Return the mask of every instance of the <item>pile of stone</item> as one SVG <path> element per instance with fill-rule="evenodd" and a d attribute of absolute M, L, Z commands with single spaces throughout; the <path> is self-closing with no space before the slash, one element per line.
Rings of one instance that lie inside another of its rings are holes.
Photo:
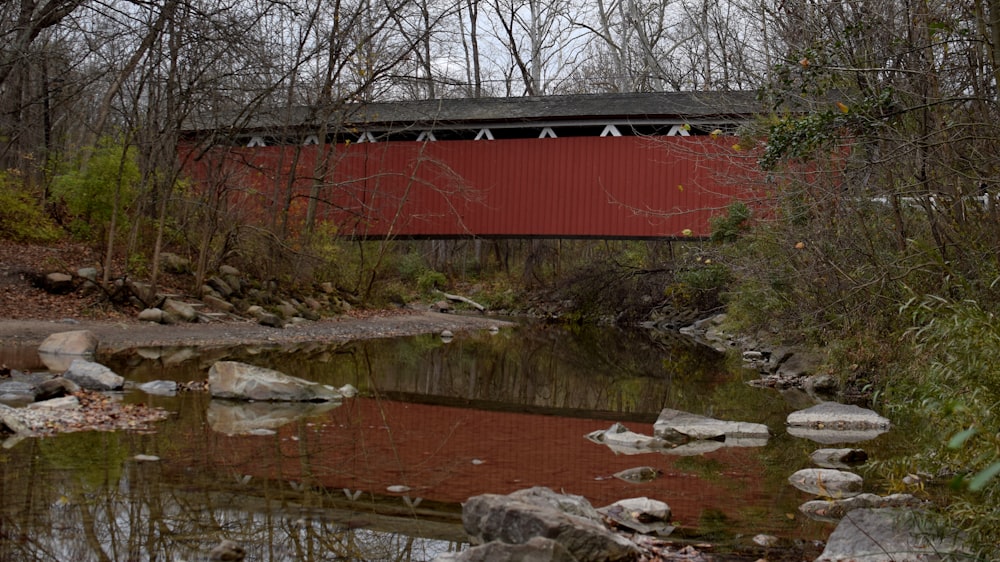
<path fill-rule="evenodd" d="M 472 497 L 463 504 L 462 521 L 465 529 L 475 546 L 459 553 L 450 553 L 439 556 L 436 562 L 464 562 L 493 560 L 596 561 L 654 560 L 699 562 L 709 560 L 691 546 L 680 548 L 658 538 L 669 533 L 671 513 L 669 506 L 663 502 L 646 498 L 629 498 L 597 510 L 582 496 L 557 493 L 548 488 L 535 487 L 514 492 L 508 495 L 486 494 Z"/>
<path fill-rule="evenodd" d="M 40 345 L 39 356 L 51 371 L 47 373 L 21 373 L 14 370 L 0 382 L 0 431 L 14 435 L 3 444 L 8 447 L 26 437 L 48 435 L 61 432 L 92 430 L 127 430 L 148 429 L 153 422 L 166 418 L 168 412 L 140 405 L 121 403 L 113 393 L 124 389 L 129 382 L 105 366 L 94 361 L 98 346 L 98 339 L 91 331 L 79 330 L 53 334 Z M 229 434 L 270 435 L 279 427 L 304 416 L 317 414 L 340 405 L 342 398 L 353 396 L 358 392 L 348 384 L 339 389 L 294 377 L 275 371 L 237 362 L 218 361 L 210 368 L 208 380 L 180 384 L 174 381 L 150 381 L 136 387 L 150 394 L 171 395 L 184 390 L 209 391 L 215 400 L 210 403 L 208 417 L 213 429 Z"/>
<path fill-rule="evenodd" d="M 4 442 L 3 447 L 11 447 L 25 437 L 40 436 L 63 432 L 95 430 L 110 431 L 125 429 L 133 430 L 149 428 L 152 423 L 167 418 L 167 412 L 137 404 L 123 404 L 103 393 L 123 389 L 124 379 L 106 367 L 92 360 L 97 350 L 98 342 L 95 335 L 88 331 L 71 331 L 52 335 L 40 345 L 39 354 L 48 367 L 61 374 L 43 373 L 27 374 L 13 371 L 0 385 L 0 430 L 13 435 Z"/>
<path fill-rule="evenodd" d="M 198 288 L 194 295 L 179 295 L 154 291 L 152 286 L 143 282 L 120 279 L 105 287 L 98 278 L 98 271 L 94 268 L 81 268 L 75 273 L 54 272 L 43 276 L 40 286 L 52 294 L 65 294 L 80 290 L 103 290 L 116 300 L 128 301 L 142 309 L 137 318 L 142 321 L 163 324 L 215 321 L 226 317 L 251 318 L 263 325 L 278 328 L 319 319 L 324 315 L 346 314 L 352 306 L 339 296 L 331 283 L 323 283 L 317 286 L 314 295 L 296 297 L 282 296 L 277 283 L 260 285 L 252 282 L 236 268 L 224 264 Z M 191 275 L 192 266 L 189 260 L 173 253 L 165 253 L 160 256 L 163 271 L 178 275 Z"/>

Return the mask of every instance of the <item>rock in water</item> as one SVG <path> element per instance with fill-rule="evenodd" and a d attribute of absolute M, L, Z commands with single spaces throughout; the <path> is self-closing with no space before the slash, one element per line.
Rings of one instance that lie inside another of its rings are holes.
<path fill-rule="evenodd" d="M 606 561 L 635 560 L 639 554 L 637 546 L 623 537 L 611 532 L 597 521 L 577 515 L 572 515 L 554 506 L 561 506 L 562 502 L 553 491 L 547 489 L 547 494 L 540 494 L 538 489 L 531 489 L 530 494 L 523 490 L 507 496 L 488 494 L 472 497 L 463 504 L 463 523 L 467 532 L 482 543 L 497 541 L 501 543 L 526 545 L 531 539 L 538 537 L 554 539 L 573 556 L 572 560 L 597 560 Z M 520 559 L 524 560 L 535 559 L 525 557 Z"/>
<path fill-rule="evenodd" d="M 46 338 L 38 348 L 38 353 L 58 355 L 91 355 L 95 354 L 98 348 L 98 338 L 94 333 L 88 330 L 78 330 L 52 334 Z"/>
<path fill-rule="evenodd" d="M 835 498 L 844 498 L 858 495 L 862 492 L 863 479 L 854 473 L 832 469 L 802 469 L 789 476 L 788 481 L 795 487 L 805 492 L 819 496 Z"/>
<path fill-rule="evenodd" d="M 100 364 L 82 359 L 75 359 L 70 365 L 68 370 L 64 373 L 64 377 L 85 389 L 102 391 L 113 390 L 120 390 L 124 384 L 124 378 L 118 375 L 108 368 Z"/>
<path fill-rule="evenodd" d="M 973 559 L 961 557 L 962 546 L 954 539 L 933 537 L 921 529 L 920 512 L 904 509 L 886 508 L 882 509 L 857 509 L 847 513 L 830 536 L 823 552 L 815 562 L 927 562 L 951 559 L 950 555 L 959 555 L 959 559 Z"/>

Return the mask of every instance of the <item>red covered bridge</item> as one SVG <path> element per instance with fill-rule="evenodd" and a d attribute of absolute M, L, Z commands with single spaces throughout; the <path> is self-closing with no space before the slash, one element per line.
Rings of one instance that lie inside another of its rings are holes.
<path fill-rule="evenodd" d="M 227 206 L 293 228 L 322 223 L 333 224 L 340 235 L 367 238 L 535 237 L 556 238 L 671 238 L 708 235 L 710 217 L 720 214 L 735 197 L 748 197 L 754 159 L 737 146 L 733 131 L 760 110 L 752 92 L 682 92 L 676 93 L 582 95 L 545 97 L 457 99 L 351 105 L 324 111 L 308 107 L 253 115 L 226 123 L 204 119 L 187 128 L 185 140 L 185 172 L 205 191 L 227 201 Z"/>

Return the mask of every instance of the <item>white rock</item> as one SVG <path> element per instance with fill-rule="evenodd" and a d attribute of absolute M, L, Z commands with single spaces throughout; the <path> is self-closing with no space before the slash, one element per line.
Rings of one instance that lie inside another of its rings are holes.
<path fill-rule="evenodd" d="M 92 332 L 88 330 L 77 330 L 52 334 L 46 338 L 38 348 L 39 353 L 44 353 L 58 355 L 72 355 L 83 356 L 92 355 L 96 353 L 99 344 L 97 336 Z"/>
<path fill-rule="evenodd" d="M 814 495 L 835 498 L 843 498 L 855 496 L 862 492 L 863 480 L 859 475 L 846 471 L 830 469 L 811 468 L 797 471 L 788 478 L 789 483 L 801 490 Z"/>

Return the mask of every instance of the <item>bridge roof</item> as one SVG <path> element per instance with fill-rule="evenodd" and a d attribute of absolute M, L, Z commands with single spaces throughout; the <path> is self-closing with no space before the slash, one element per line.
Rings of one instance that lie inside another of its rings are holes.
<path fill-rule="evenodd" d="M 757 98 L 757 92 L 682 92 L 590 94 L 502 98 L 468 98 L 381 102 L 341 106 L 330 109 L 303 106 L 245 113 L 241 116 L 217 114 L 199 116 L 189 121 L 185 127 L 187 133 L 224 129 L 249 132 L 281 129 L 314 128 L 324 121 L 331 124 L 369 128 L 479 126 L 535 122 L 554 123 L 570 121 L 633 122 L 690 122 L 694 121 L 739 122 L 762 111 L 763 105 Z"/>

